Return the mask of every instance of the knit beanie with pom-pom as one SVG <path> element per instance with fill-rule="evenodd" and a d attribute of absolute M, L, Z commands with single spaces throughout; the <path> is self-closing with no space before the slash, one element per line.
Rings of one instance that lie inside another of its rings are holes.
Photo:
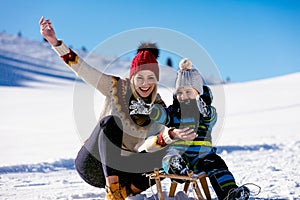
<path fill-rule="evenodd" d="M 156 43 L 148 42 L 143 42 L 138 46 L 137 53 L 137 54 L 141 51 L 147 50 L 151 52 L 155 57 L 157 59 L 159 56 L 160 50 L 157 45 Z"/>
<path fill-rule="evenodd" d="M 177 73 L 176 86 L 176 90 L 180 88 L 181 87 L 187 86 L 191 87 L 195 89 L 199 92 L 200 96 L 203 92 L 203 81 L 201 76 L 197 69 L 193 68 L 192 70 L 192 65 L 193 65 L 190 59 L 186 58 L 185 58 L 180 61 L 179 66 L 180 70 Z"/>
<path fill-rule="evenodd" d="M 155 75 L 157 79 L 158 82 L 159 80 L 159 68 L 158 63 L 155 56 L 148 50 L 139 50 L 137 54 L 133 59 L 131 63 L 130 70 L 130 78 L 138 72 L 142 70 L 148 70 L 152 71 Z"/>

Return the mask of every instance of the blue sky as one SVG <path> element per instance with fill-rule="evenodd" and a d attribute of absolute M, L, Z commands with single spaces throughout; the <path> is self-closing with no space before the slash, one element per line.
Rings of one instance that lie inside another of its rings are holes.
<path fill-rule="evenodd" d="M 44 1 L 30 0 L 25 1 L 9 0 L 1 0 L 0 31 L 5 31 L 10 34 L 16 34 L 20 31 L 23 37 L 36 40 L 42 40 L 39 30 L 38 21 L 42 15 L 52 20 L 57 36 L 73 47 L 78 49 L 84 46 L 90 51 L 100 43 L 121 32 L 133 29 L 147 27 L 158 27 L 170 29 L 184 34 L 194 40 L 206 50 L 218 68 L 223 79 L 230 77 L 231 81 L 241 82 L 278 76 L 300 71 L 300 1 L 294 0 L 255 0 L 251 1 L 235 0 L 208 0 L 204 1 L 198 0 L 183 1 L 175 0 L 153 0 L 149 1 L 135 0 L 120 1 L 112 0 L 103 1 L 99 0 L 59 0 Z"/>

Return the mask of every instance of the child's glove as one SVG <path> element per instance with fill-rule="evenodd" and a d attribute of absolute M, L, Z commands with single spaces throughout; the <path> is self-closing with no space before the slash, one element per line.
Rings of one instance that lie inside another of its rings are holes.
<path fill-rule="evenodd" d="M 165 172 L 168 174 L 187 175 L 189 170 L 189 168 L 184 160 L 177 150 L 173 149 L 169 149 L 167 152 L 167 154 L 163 157 L 162 161 L 162 165 Z"/>
<path fill-rule="evenodd" d="M 130 105 L 129 108 L 131 111 L 130 110 L 130 115 L 139 114 L 145 115 L 149 115 L 150 113 L 151 107 L 152 109 L 152 104 L 147 104 L 140 98 L 138 98 L 136 102 L 136 100 L 132 100 Z"/>

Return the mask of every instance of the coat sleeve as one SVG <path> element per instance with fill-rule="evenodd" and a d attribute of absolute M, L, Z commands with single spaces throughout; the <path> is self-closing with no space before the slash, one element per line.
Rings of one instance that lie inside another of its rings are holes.
<path fill-rule="evenodd" d="M 150 115 L 150 118 L 160 125 L 159 126 L 163 127 L 161 131 L 155 135 L 148 137 L 140 147 L 138 150 L 140 152 L 144 151 L 147 152 L 154 152 L 163 148 L 170 144 L 178 140 L 176 140 L 172 139 L 169 135 L 169 131 L 173 131 L 173 128 L 169 128 L 165 126 L 168 120 L 167 118 L 168 116 L 166 110 L 167 109 L 165 104 L 161 99 L 155 102 L 159 102 L 154 105 L 155 112 L 152 108 L 152 110 L 153 110 Z M 160 98 L 159 94 L 158 97 Z M 156 118 L 155 120 L 153 119 Z"/>
<path fill-rule="evenodd" d="M 173 140 L 169 135 L 169 131 L 173 129 L 171 128 L 164 127 L 164 129 L 156 135 L 148 137 L 138 149 L 139 152 L 154 152 L 160 150 L 170 144 L 178 140 Z"/>
<path fill-rule="evenodd" d="M 150 115 L 149 115 L 151 120 L 152 120 L 156 122 L 161 124 L 165 124 L 166 126 L 168 119 L 168 114 L 166 108 L 165 108 L 162 106 L 158 104 L 154 104 L 152 108 L 151 109 Z"/>
<path fill-rule="evenodd" d="M 208 127 L 205 129 L 211 130 L 216 123 L 217 121 L 218 115 L 215 107 L 214 107 L 210 105 L 206 107 L 208 108 L 207 109 L 208 115 L 205 117 L 202 116 L 201 121 L 202 124 L 206 127 Z"/>
<path fill-rule="evenodd" d="M 176 127 L 175 123 L 174 122 L 174 107 L 175 106 L 171 105 L 167 108 L 162 106 L 158 104 L 155 104 L 151 110 L 150 115 L 150 119 L 156 122 L 164 125 L 168 127 Z"/>
<path fill-rule="evenodd" d="M 112 76 L 106 74 L 94 68 L 88 64 L 71 49 L 68 47 L 61 41 L 61 44 L 58 46 L 52 47 L 57 54 L 61 57 L 67 66 L 73 70 L 78 77 L 82 78 L 85 82 L 89 84 L 101 92 L 103 95 L 108 96 L 111 89 L 113 83 Z"/>

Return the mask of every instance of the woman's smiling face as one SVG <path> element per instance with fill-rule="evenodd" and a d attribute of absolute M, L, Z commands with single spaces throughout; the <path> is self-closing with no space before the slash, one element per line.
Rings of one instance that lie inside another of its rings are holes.
<path fill-rule="evenodd" d="M 157 80 L 155 75 L 152 71 L 148 70 L 142 70 L 135 74 L 133 78 L 134 88 L 139 95 L 144 98 L 148 97 L 152 92 L 157 84 Z"/>

